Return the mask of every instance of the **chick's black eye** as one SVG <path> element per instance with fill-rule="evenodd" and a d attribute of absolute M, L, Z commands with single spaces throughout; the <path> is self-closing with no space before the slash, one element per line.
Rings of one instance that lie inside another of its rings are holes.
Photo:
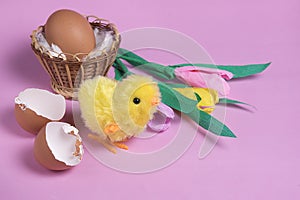
<path fill-rule="evenodd" d="M 140 99 L 136 97 L 133 99 L 133 103 L 135 104 L 139 104 L 140 103 Z"/>

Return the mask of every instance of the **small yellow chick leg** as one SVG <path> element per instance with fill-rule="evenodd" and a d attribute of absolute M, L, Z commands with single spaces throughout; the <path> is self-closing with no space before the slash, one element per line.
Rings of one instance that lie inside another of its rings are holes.
<path fill-rule="evenodd" d="M 113 144 L 117 147 L 121 149 L 128 150 L 128 146 L 123 143 L 119 142 L 114 142 Z"/>
<path fill-rule="evenodd" d="M 117 132 L 117 131 L 121 129 L 119 127 L 116 123 L 112 123 L 110 124 L 105 126 L 104 131 L 104 132 L 106 135 Z"/>
<path fill-rule="evenodd" d="M 117 153 L 116 149 L 111 145 L 109 144 L 99 136 L 92 134 L 88 134 L 88 137 L 98 142 L 103 145 L 106 149 L 115 154 Z"/>

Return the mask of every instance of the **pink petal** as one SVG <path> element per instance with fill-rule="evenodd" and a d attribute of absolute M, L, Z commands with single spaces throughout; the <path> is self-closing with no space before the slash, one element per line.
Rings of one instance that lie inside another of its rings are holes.
<path fill-rule="evenodd" d="M 154 114 L 154 118 L 148 123 L 148 127 L 152 130 L 159 133 L 164 131 L 168 129 L 169 128 L 171 124 L 171 120 L 174 119 L 175 115 L 173 110 L 169 107 L 166 105 L 162 103 L 160 103 L 157 108 L 158 110 L 159 111 Z"/>
<path fill-rule="evenodd" d="M 206 68 L 201 68 L 193 66 L 189 66 L 185 67 L 175 68 L 175 74 L 178 79 L 193 87 L 211 88 L 217 91 L 221 95 L 228 95 L 230 90 L 230 88 L 228 84 L 224 79 L 224 78 L 229 79 L 233 77 L 232 73 L 222 70 Z"/>
<path fill-rule="evenodd" d="M 196 72 L 200 72 L 212 74 L 217 74 L 226 80 L 230 80 L 233 76 L 234 75 L 230 72 L 225 70 L 221 70 L 216 68 L 209 68 L 193 66 L 186 66 L 184 67 L 180 67 L 175 69 L 175 71 L 179 71 L 181 72 L 185 71 Z"/>
<path fill-rule="evenodd" d="M 213 89 L 217 91 L 218 91 L 219 94 L 225 96 L 229 95 L 230 90 L 230 86 L 229 85 L 223 78 L 216 74 L 207 74 L 203 73 L 202 75 L 203 77 L 206 81 L 206 85 L 204 87 Z"/>

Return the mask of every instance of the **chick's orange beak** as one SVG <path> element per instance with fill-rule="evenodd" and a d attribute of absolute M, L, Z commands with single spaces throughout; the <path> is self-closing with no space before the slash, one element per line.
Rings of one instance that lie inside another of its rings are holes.
<path fill-rule="evenodd" d="M 158 97 L 154 97 L 151 102 L 151 105 L 154 106 L 158 105 L 160 103 L 160 99 Z"/>

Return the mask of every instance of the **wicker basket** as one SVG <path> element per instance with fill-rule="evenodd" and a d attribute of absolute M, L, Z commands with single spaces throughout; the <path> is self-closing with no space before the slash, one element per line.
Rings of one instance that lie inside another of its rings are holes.
<path fill-rule="evenodd" d="M 33 31 L 31 37 L 31 46 L 33 50 L 39 61 L 51 78 L 51 85 L 54 91 L 61 94 L 67 98 L 72 98 L 76 100 L 77 96 L 78 88 L 83 80 L 90 79 L 98 75 L 102 75 L 105 76 L 113 63 L 116 57 L 120 42 L 121 38 L 119 33 L 115 25 L 104 19 L 100 19 L 94 16 L 88 16 L 87 19 L 91 25 L 93 29 L 98 28 L 102 30 L 109 30 L 113 31 L 115 35 L 115 39 L 111 47 L 111 49 L 97 53 L 100 56 L 87 60 L 81 60 L 78 56 L 83 54 L 67 55 L 67 59 L 62 56 L 54 57 L 43 47 L 39 45 L 36 38 L 36 34 L 41 31 L 44 32 L 44 27 L 40 26 L 38 29 Z M 91 19 L 95 19 L 92 22 Z"/>

